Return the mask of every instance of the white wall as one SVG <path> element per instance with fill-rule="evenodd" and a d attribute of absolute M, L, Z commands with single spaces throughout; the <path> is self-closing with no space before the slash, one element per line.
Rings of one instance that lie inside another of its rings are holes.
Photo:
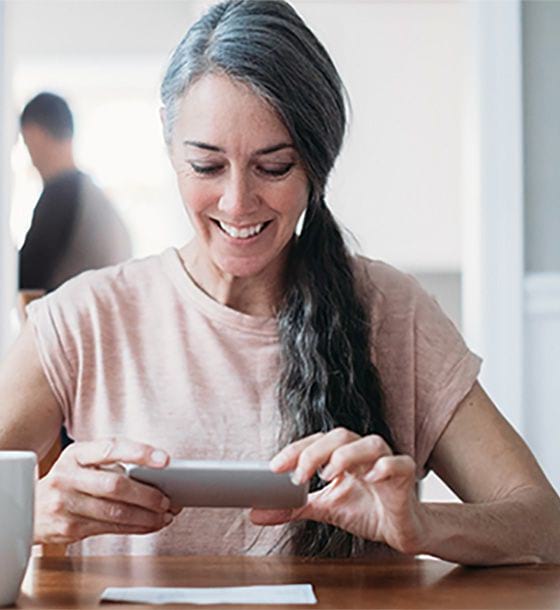
<path fill-rule="evenodd" d="M 386 260 L 407 270 L 458 271 L 461 266 L 461 127 L 463 116 L 466 13 L 463 3 L 389 2 L 296 2 L 295 5 L 330 51 L 343 77 L 353 104 L 354 116 L 349 137 L 332 181 L 330 200 L 339 217 L 356 235 L 368 255 Z"/>
<path fill-rule="evenodd" d="M 157 53 L 164 60 L 197 12 L 196 3 L 188 0 L 7 0 L 13 7 L 13 27 L 17 34 L 13 41 L 13 49 L 16 60 L 49 56 L 56 57 L 62 61 L 69 57 L 92 55 L 102 59 L 133 53 L 139 56 L 152 56 Z"/>

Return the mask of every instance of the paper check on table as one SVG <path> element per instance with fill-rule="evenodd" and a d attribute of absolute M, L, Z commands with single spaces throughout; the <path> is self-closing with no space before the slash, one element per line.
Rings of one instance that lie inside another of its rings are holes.
<path fill-rule="evenodd" d="M 204 588 L 192 587 L 183 588 L 165 587 L 128 587 L 120 588 L 114 587 L 108 588 L 102 593 L 101 600 L 112 601 L 157 604 L 182 603 L 199 604 L 203 605 L 208 604 L 316 604 L 317 600 L 311 584 L 292 584 L 288 585 L 264 585 L 241 587 Z"/>

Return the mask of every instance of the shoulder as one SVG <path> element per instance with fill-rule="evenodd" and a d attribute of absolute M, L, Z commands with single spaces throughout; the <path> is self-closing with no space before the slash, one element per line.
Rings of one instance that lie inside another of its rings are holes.
<path fill-rule="evenodd" d="M 421 336 L 433 337 L 438 336 L 448 341 L 459 341 L 459 333 L 453 322 L 444 311 L 434 296 L 424 289 L 420 283 L 412 274 L 404 272 L 384 262 L 363 257 L 354 257 L 354 271 L 357 290 L 369 315 L 373 331 L 382 331 L 377 337 L 388 335 L 393 342 L 397 336 L 409 336 L 414 335 L 417 339 Z"/>
<path fill-rule="evenodd" d="M 133 259 L 96 270 L 86 271 L 70 279 L 52 293 L 30 305 L 28 309 L 31 316 L 37 308 L 46 307 L 52 312 L 70 319 L 81 319 L 105 313 L 119 312 L 123 315 L 133 307 L 137 307 L 162 291 L 168 283 L 167 276 L 164 272 L 164 261 L 169 251 L 163 253 L 139 259 Z"/>
<path fill-rule="evenodd" d="M 75 203 L 77 199 L 80 180 L 80 176 L 79 172 L 67 172 L 63 174 L 45 182 L 40 196 L 38 202 L 38 209 L 44 209 L 46 205 L 51 208 L 56 213 L 60 213 L 64 211 L 63 206 Z"/>
<path fill-rule="evenodd" d="M 95 270 L 86 271 L 71 279 L 62 286 L 60 290 L 69 293 L 80 294 L 84 291 L 89 291 L 101 295 L 108 293 L 122 294 L 132 290 L 139 290 L 149 277 L 158 276 L 161 272 L 163 254 L 153 255 L 143 258 L 133 258 L 123 262 Z"/>
<path fill-rule="evenodd" d="M 79 172 L 78 177 L 78 184 L 80 200 L 83 208 L 90 208 L 98 213 L 100 210 L 112 209 L 112 204 L 107 194 L 91 176 L 82 172 Z"/>
<path fill-rule="evenodd" d="M 43 192 L 50 193 L 63 193 L 77 189 L 82 180 L 83 174 L 79 171 L 67 171 L 45 182 Z"/>
<path fill-rule="evenodd" d="M 434 300 L 422 287 L 416 278 L 411 274 L 404 272 L 385 262 L 378 260 L 374 260 L 361 256 L 354 256 L 353 265 L 356 286 L 365 303 L 369 305 L 378 312 L 395 313 L 404 309 L 414 309 L 420 300 Z"/>
<path fill-rule="evenodd" d="M 88 190 L 92 192 L 101 193 L 105 193 L 102 189 L 94 179 L 90 175 L 80 171 L 76 173 L 76 180 L 80 185 L 81 190 Z"/>

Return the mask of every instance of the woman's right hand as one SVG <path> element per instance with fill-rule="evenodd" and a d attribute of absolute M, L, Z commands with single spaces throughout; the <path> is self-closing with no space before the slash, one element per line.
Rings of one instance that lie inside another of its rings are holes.
<path fill-rule="evenodd" d="M 74 443 L 64 450 L 46 477 L 38 481 L 36 489 L 35 528 L 34 543 L 71 543 L 97 534 L 139 534 L 157 531 L 169 524 L 178 511 L 170 506 L 169 498 L 155 488 L 130 479 L 124 474 L 102 469 L 121 462 L 159 468 L 166 467 L 170 457 L 164 452 L 148 445 L 124 439 L 112 439 Z"/>

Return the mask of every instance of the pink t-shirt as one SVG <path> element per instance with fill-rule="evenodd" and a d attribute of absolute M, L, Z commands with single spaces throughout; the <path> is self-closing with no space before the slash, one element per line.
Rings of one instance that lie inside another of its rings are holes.
<path fill-rule="evenodd" d="M 245 315 L 213 300 L 195 285 L 184 269 L 177 250 L 172 247 L 161 254 L 80 275 L 28 307 L 41 363 L 61 410 L 68 432 L 77 442 L 119 435 L 166 449 L 174 458 L 248 460 L 267 460 L 275 454 L 279 419 L 275 396 L 280 354 L 275 319 Z M 469 351 L 456 328 L 414 278 L 386 264 L 359 257 L 355 259 L 356 278 L 371 307 L 373 360 L 379 371 L 386 398 L 386 415 L 398 450 L 415 458 L 418 478 L 426 474 L 426 461 L 457 406 L 476 380 L 482 360 Z M 251 525 L 245 509 L 184 509 L 170 526 L 155 534 L 128 536 L 107 535 L 94 537 L 68 547 L 71 554 L 263 554 L 272 549 L 284 531 L 284 526 L 260 527 Z"/>

